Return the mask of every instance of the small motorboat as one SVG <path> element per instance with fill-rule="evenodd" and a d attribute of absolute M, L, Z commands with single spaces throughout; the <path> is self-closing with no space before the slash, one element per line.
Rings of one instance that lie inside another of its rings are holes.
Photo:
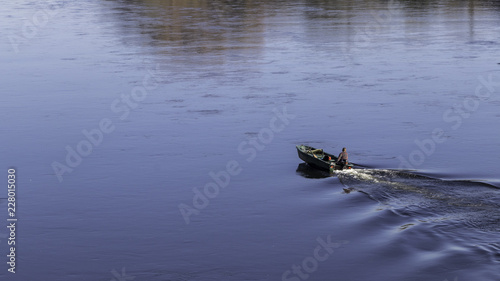
<path fill-rule="evenodd" d="M 296 146 L 299 158 L 301 159 L 309 165 L 315 168 L 326 171 L 342 170 L 347 169 L 352 169 L 356 164 L 348 162 L 346 165 L 338 164 L 336 162 L 338 158 L 334 155 L 324 152 L 323 149 L 317 149 L 309 146 L 303 145 L 298 145 Z"/>

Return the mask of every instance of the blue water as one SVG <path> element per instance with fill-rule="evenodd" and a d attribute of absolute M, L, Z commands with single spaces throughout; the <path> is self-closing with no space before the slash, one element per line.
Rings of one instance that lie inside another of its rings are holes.
<path fill-rule="evenodd" d="M 5 280 L 361 280 L 499 280 L 500 180 L 497 170 L 500 162 L 500 132 L 496 129 L 500 116 L 499 5 L 490 1 L 209 1 L 88 1 L 76 2 L 62 1 L 5 3 L 0 11 L 2 31 L 0 45 L 2 110 L 0 167 L 17 169 L 16 274 L 7 271 L 7 227 L 0 228 L 0 279 Z M 351 160 L 368 168 L 329 174 L 307 167 L 297 156 L 297 144 L 306 144 L 335 154 L 346 146 Z M 7 225 L 7 199 L 0 199 L 3 225 Z"/>

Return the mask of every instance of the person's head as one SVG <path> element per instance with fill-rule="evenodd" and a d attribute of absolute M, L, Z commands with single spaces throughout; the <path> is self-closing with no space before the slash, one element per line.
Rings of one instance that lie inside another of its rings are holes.
<path fill-rule="evenodd" d="M 346 151 L 346 150 L 345 146 L 342 150 L 342 151 Z"/>

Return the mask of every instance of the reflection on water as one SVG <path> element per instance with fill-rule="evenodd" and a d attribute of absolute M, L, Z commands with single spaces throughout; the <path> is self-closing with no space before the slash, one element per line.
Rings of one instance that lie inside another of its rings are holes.
<path fill-rule="evenodd" d="M 317 179 L 331 177 L 332 175 L 328 172 L 324 171 L 314 168 L 309 165 L 305 163 L 300 163 L 297 168 L 296 170 L 297 174 L 301 175 L 303 177 L 308 178 L 312 178 Z"/>
<path fill-rule="evenodd" d="M 292 33 L 299 23 L 305 28 L 307 38 L 311 36 L 323 43 L 343 43 L 348 47 L 373 41 L 375 36 L 387 39 L 393 36 L 416 40 L 421 33 L 431 31 L 436 27 L 436 23 L 443 24 L 456 36 L 474 41 L 475 25 L 489 18 L 488 10 L 499 9 L 500 3 L 489 1 L 370 1 L 327 1 L 315 0 L 293 1 L 141 1 L 106 1 L 112 5 L 111 16 L 120 18 L 122 36 L 126 42 L 134 41 L 133 36 L 140 36 L 142 40 L 136 40 L 135 44 L 144 44 L 155 47 L 155 50 L 170 55 L 198 55 L 209 54 L 217 56 L 226 53 L 236 56 L 240 52 L 257 51 L 265 45 L 267 40 L 279 39 L 286 31 L 281 30 L 274 38 L 267 38 L 264 33 L 273 31 L 273 25 L 279 24 L 289 26 Z M 288 16 L 299 8 L 306 21 L 298 22 Z M 404 31 L 399 35 L 395 27 Z M 220 63 L 224 61 L 222 57 L 218 57 Z"/>
<path fill-rule="evenodd" d="M 492 9 L 497 9 L 500 4 L 486 1 L 325 1 L 316 0 L 288 1 L 121 1 L 108 0 L 103 22 L 107 21 L 116 26 L 113 30 L 126 46 L 138 47 L 142 55 L 150 56 L 163 65 L 168 65 L 168 77 L 179 80 L 184 78 L 191 79 L 221 77 L 237 84 L 244 80 L 264 76 L 263 67 L 278 60 L 305 59 L 309 56 L 314 57 L 311 61 L 323 56 L 339 67 L 352 67 L 371 60 L 364 55 L 379 53 L 397 47 L 401 54 L 386 58 L 384 62 L 406 60 L 409 53 L 426 49 L 430 52 L 437 50 L 453 50 L 460 54 L 463 48 L 486 48 L 498 45 L 496 33 L 485 33 L 484 24 L 497 19 Z M 283 73 L 290 68 L 282 67 L 274 73 Z M 493 42 L 487 46 L 473 42 Z M 468 42 L 474 43 L 463 47 Z M 336 77 L 332 79 L 347 79 Z"/>
<path fill-rule="evenodd" d="M 234 2 L 224 1 L 132 1 L 125 3 L 118 1 L 113 9 L 112 15 L 120 18 L 122 35 L 127 40 L 134 36 L 140 37 L 134 43 L 139 44 L 145 44 L 154 47 L 155 51 L 170 56 L 198 56 L 190 62 L 203 65 L 207 63 L 214 65 L 229 61 L 242 54 L 258 52 L 263 44 L 264 19 L 267 5 L 258 2 L 248 1 L 238 1 Z M 199 56 L 209 53 L 212 58 L 208 61 L 200 61 Z M 182 63 L 190 63 L 183 59 Z"/>

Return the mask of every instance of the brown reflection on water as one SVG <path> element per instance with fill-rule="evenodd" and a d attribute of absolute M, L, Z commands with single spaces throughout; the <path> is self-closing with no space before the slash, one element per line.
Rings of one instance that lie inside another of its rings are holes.
<path fill-rule="evenodd" d="M 123 36 L 128 43 L 135 42 L 146 47 L 153 47 L 156 54 L 160 53 L 170 56 L 182 56 L 185 61 L 187 56 L 196 56 L 198 60 L 192 59 L 193 63 L 203 64 L 206 59 L 211 64 L 218 64 L 227 62 L 230 57 L 258 55 L 264 43 L 264 20 L 266 13 L 266 6 L 257 1 L 188 1 L 175 0 L 169 1 L 138 0 L 134 1 L 109 1 L 112 5 L 113 15 L 119 18 L 118 24 Z"/>
<path fill-rule="evenodd" d="M 295 27 L 295 32 L 305 32 L 292 39 L 317 49 L 336 53 L 347 52 L 354 48 L 367 47 L 371 48 L 372 42 L 385 43 L 398 42 L 408 44 L 424 45 L 436 39 L 443 38 L 443 30 L 454 36 L 450 39 L 464 38 L 468 41 L 475 40 L 475 24 L 482 19 L 485 12 L 498 10 L 499 3 L 489 1 L 469 0 L 426 1 L 408 0 L 401 1 L 297 0 L 285 1 L 241 0 L 237 1 L 153 0 L 109 0 L 105 2 L 110 8 L 108 21 L 118 26 L 120 40 L 127 44 L 148 48 L 150 52 L 184 64 L 211 65 L 218 65 L 230 62 L 247 62 L 261 58 L 266 43 L 275 41 L 277 35 L 289 36 L 290 29 Z M 443 26 L 442 30 L 435 32 L 436 26 Z"/>

